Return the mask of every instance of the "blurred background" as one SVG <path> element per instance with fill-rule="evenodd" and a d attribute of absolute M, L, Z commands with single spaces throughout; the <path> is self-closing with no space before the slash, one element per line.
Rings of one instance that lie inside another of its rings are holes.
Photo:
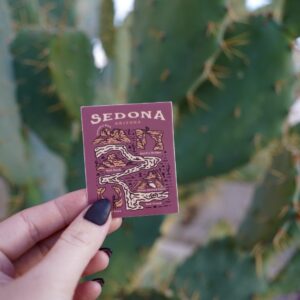
<path fill-rule="evenodd" d="M 300 0 L 294 0 L 72 0 L 0 0 L 0 219 L 22 209 L 47 201 L 68 191 L 85 187 L 80 115 L 80 105 L 109 104 L 160 101 L 174 101 L 176 158 L 181 211 L 178 215 L 126 219 L 122 228 L 105 242 L 114 252 L 110 266 L 102 275 L 107 282 L 100 299 L 190 299 L 195 300 L 300 299 L 300 234 L 299 230 L 300 210 L 300 80 Z"/>

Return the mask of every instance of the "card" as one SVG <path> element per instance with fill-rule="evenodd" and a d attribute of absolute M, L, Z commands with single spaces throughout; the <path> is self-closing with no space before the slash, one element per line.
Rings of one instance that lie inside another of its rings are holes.
<path fill-rule="evenodd" d="M 113 202 L 112 217 L 128 217 L 169 214 L 178 212 L 178 203 L 174 146 L 172 102 L 159 102 L 157 103 L 125 104 L 98 106 L 87 106 L 81 107 L 81 113 L 83 134 L 86 182 L 89 202 L 105 198 L 109 199 Z"/>

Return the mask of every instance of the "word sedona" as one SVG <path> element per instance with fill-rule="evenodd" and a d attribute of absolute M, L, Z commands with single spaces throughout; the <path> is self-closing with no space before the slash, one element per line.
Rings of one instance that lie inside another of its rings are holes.
<path fill-rule="evenodd" d="M 150 119 L 166 121 L 162 111 L 160 110 L 152 111 L 148 110 L 150 111 L 134 111 L 126 113 L 120 112 L 109 113 L 97 114 L 92 114 L 91 117 L 90 123 L 94 125 L 98 124 L 102 122 L 106 122 L 116 120 L 120 120 L 128 118 L 129 119 Z"/>

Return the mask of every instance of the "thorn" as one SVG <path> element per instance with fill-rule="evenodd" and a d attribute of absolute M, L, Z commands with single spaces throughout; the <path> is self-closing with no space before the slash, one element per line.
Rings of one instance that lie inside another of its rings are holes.
<path fill-rule="evenodd" d="M 235 56 L 244 60 L 247 62 L 249 61 L 245 54 L 244 54 L 239 50 L 235 48 L 239 47 L 244 46 L 248 44 L 249 43 L 248 34 L 246 33 L 241 33 L 243 34 L 239 34 L 231 38 L 226 39 L 221 43 L 221 47 L 227 57 L 230 59 L 234 58 Z"/>
<path fill-rule="evenodd" d="M 241 113 L 241 108 L 237 106 L 234 110 L 234 117 L 238 119 L 239 117 L 240 119 Z"/>
<path fill-rule="evenodd" d="M 208 154 L 210 155 L 207 155 L 206 159 L 206 163 L 207 167 L 211 167 L 213 164 L 214 160 L 214 156 L 212 154 Z"/>
<path fill-rule="evenodd" d="M 149 31 L 149 35 L 159 41 L 164 41 L 166 36 L 166 33 L 163 31 L 162 30 L 150 29 Z"/>
<path fill-rule="evenodd" d="M 228 77 L 230 73 L 228 69 L 228 68 L 221 66 L 213 65 L 208 72 L 208 79 L 215 87 L 219 88 L 223 88 L 223 85 L 220 79 Z M 206 66 L 205 67 L 206 69 Z"/>
<path fill-rule="evenodd" d="M 256 133 L 253 139 L 253 143 L 255 147 L 255 148 L 259 148 L 261 144 L 262 140 L 263 137 L 261 133 Z"/>
<path fill-rule="evenodd" d="M 189 105 L 190 110 L 194 111 L 197 107 L 201 108 L 207 111 L 211 110 L 210 109 L 210 108 L 205 102 L 201 101 L 198 97 L 193 94 L 188 94 L 187 97 L 188 107 Z"/>
<path fill-rule="evenodd" d="M 209 36 L 217 35 L 219 27 L 219 24 L 215 22 L 208 22 L 206 28 L 206 35 Z"/>
<path fill-rule="evenodd" d="M 277 80 L 274 85 L 274 88 L 276 95 L 279 95 L 282 91 L 284 87 L 286 82 L 284 81 L 286 80 Z"/>
<path fill-rule="evenodd" d="M 133 78 L 131 81 L 132 85 L 135 87 L 139 86 L 140 82 L 137 78 Z"/>
<path fill-rule="evenodd" d="M 59 103 L 52 105 L 47 108 L 47 111 L 50 113 L 56 112 L 61 110 L 65 108 L 64 107 L 62 103 Z"/>
<path fill-rule="evenodd" d="M 164 82 L 165 81 L 169 78 L 171 73 L 169 69 L 167 68 L 165 69 L 164 69 L 160 76 L 160 81 Z"/>

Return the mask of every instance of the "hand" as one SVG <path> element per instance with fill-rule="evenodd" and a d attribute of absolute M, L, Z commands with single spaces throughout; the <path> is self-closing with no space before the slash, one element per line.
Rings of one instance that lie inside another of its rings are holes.
<path fill-rule="evenodd" d="M 0 299 L 21 300 L 58 300 L 83 299 L 88 300 L 97 298 L 101 292 L 101 280 L 79 283 L 80 278 L 84 275 L 91 274 L 105 269 L 109 262 L 109 251 L 98 251 L 107 234 L 117 229 L 121 224 L 121 219 L 112 219 L 110 213 L 111 205 L 108 200 L 101 200 L 88 207 L 88 202 L 83 189 L 65 195 L 47 203 L 22 211 L 0 223 Z"/>

